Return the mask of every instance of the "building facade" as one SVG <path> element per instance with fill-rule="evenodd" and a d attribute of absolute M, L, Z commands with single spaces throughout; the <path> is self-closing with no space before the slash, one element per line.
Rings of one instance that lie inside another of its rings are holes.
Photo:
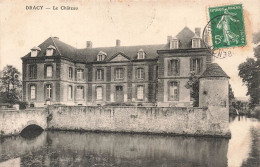
<path fill-rule="evenodd" d="M 200 29 L 196 28 L 195 33 L 186 27 L 174 37 L 168 36 L 166 44 L 154 45 L 126 46 L 120 46 L 120 41 L 117 39 L 115 47 L 107 47 L 93 48 L 91 42 L 87 40 L 87 46 L 83 49 L 77 49 L 61 41 L 56 37 L 50 37 L 37 47 L 33 47 L 30 53 L 22 57 L 23 65 L 23 99 L 28 102 L 31 106 L 43 106 L 47 104 L 88 105 L 103 105 L 111 103 L 126 103 L 134 105 L 182 106 L 188 106 L 192 105 L 192 100 L 190 96 L 190 90 L 185 87 L 186 83 L 188 82 L 191 70 L 199 77 L 205 70 L 207 66 L 212 61 L 212 57 L 208 49 L 205 47 L 201 38 Z"/>

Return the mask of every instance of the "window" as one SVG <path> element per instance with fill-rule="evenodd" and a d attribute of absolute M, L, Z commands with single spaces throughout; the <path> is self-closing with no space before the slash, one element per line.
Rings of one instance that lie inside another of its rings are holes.
<path fill-rule="evenodd" d="M 82 86 L 78 86 L 77 89 L 77 99 L 84 99 L 84 87 Z"/>
<path fill-rule="evenodd" d="M 115 78 L 118 79 L 123 79 L 124 77 L 124 72 L 123 68 L 116 68 L 115 71 Z"/>
<path fill-rule="evenodd" d="M 105 58 L 107 54 L 105 52 L 101 51 L 100 51 L 97 56 L 97 61 L 103 61 Z"/>
<path fill-rule="evenodd" d="M 98 55 L 97 60 L 98 61 L 102 61 L 103 59 L 103 55 Z"/>
<path fill-rule="evenodd" d="M 102 100 L 103 98 L 102 94 L 103 96 L 103 90 L 101 86 L 98 86 L 96 89 L 96 94 L 97 92 L 96 99 L 97 100 Z"/>
<path fill-rule="evenodd" d="M 73 78 L 73 71 L 72 67 L 69 67 L 69 72 L 68 73 L 69 77 L 68 75 L 69 79 L 71 79 Z"/>
<path fill-rule="evenodd" d="M 31 50 L 31 57 L 37 57 L 38 53 L 38 51 L 36 50 Z"/>
<path fill-rule="evenodd" d="M 46 98 L 50 98 L 48 99 L 52 98 L 52 85 L 50 84 L 46 84 Z"/>
<path fill-rule="evenodd" d="M 178 96 L 179 92 L 178 88 L 178 84 L 175 80 L 174 82 L 170 82 L 169 84 L 169 88 L 168 97 L 169 101 L 177 101 L 179 97 L 178 98 L 179 94 Z"/>
<path fill-rule="evenodd" d="M 139 100 L 143 100 L 144 96 L 144 88 L 141 84 L 140 86 L 137 86 L 137 99 Z"/>
<path fill-rule="evenodd" d="M 194 58 L 196 59 L 191 59 L 191 71 L 192 71 L 196 74 L 200 74 L 202 70 L 202 59 L 200 58 Z"/>
<path fill-rule="evenodd" d="M 96 79 L 99 80 L 103 80 L 104 79 L 103 70 L 101 69 L 97 69 L 96 74 Z"/>
<path fill-rule="evenodd" d="M 83 69 L 77 69 L 77 80 L 83 80 Z"/>
<path fill-rule="evenodd" d="M 68 98 L 70 101 L 73 97 L 73 89 L 71 85 L 69 85 L 68 88 Z"/>
<path fill-rule="evenodd" d="M 192 39 L 192 48 L 200 48 L 200 39 Z"/>
<path fill-rule="evenodd" d="M 137 68 L 137 77 L 136 75 L 137 79 L 144 79 L 144 69 L 142 68 Z"/>
<path fill-rule="evenodd" d="M 52 56 L 53 54 L 53 49 L 47 49 L 46 52 L 46 56 Z"/>
<path fill-rule="evenodd" d="M 175 59 L 171 59 L 173 60 L 169 60 L 168 63 L 168 74 L 169 76 L 174 75 L 180 74 L 179 73 L 179 60 Z"/>
<path fill-rule="evenodd" d="M 138 59 L 144 59 L 145 57 L 145 53 L 141 48 L 138 52 Z"/>
<path fill-rule="evenodd" d="M 35 64 L 31 65 L 29 67 L 29 77 L 32 78 L 37 78 L 37 65 Z"/>
<path fill-rule="evenodd" d="M 52 65 L 47 65 L 46 68 L 46 77 L 52 77 L 52 68 L 53 70 Z"/>
<path fill-rule="evenodd" d="M 173 39 L 170 44 L 170 49 L 178 49 L 179 45 L 179 43 L 177 39 Z"/>
<path fill-rule="evenodd" d="M 31 85 L 30 88 L 30 99 L 32 100 L 36 99 L 36 86 L 35 85 Z"/>

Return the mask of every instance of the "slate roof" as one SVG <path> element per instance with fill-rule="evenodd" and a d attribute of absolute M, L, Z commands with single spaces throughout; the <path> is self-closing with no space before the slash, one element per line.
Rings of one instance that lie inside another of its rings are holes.
<path fill-rule="evenodd" d="M 230 78 L 217 63 L 212 63 L 208 65 L 206 69 L 200 77 L 200 78 L 215 77 L 225 77 Z"/>
<path fill-rule="evenodd" d="M 87 61 L 90 62 L 95 62 L 96 60 L 96 55 L 101 51 L 106 53 L 107 55 L 106 59 L 104 61 L 109 60 L 116 55 L 120 54 L 121 53 L 126 56 L 131 60 L 135 60 L 137 57 L 138 51 L 142 48 L 145 53 L 146 59 L 156 59 L 158 56 L 157 51 L 165 46 L 165 44 L 160 44 L 162 45 L 147 45 L 129 46 L 123 46 L 107 47 L 91 48 L 79 49 L 77 50 L 78 54 L 82 56 L 83 55 L 85 56 Z"/>
<path fill-rule="evenodd" d="M 61 56 L 67 58 L 68 58 L 77 62 L 94 62 L 96 61 L 96 57 L 100 51 L 105 52 L 107 55 L 105 60 L 103 61 L 110 60 L 114 56 L 120 54 L 124 55 L 130 59 L 128 60 L 133 60 L 137 59 L 137 55 L 139 50 L 142 49 L 145 53 L 146 58 L 144 59 L 157 59 L 158 57 L 157 51 L 162 50 L 169 49 L 169 44 L 148 45 L 126 46 L 103 47 L 93 48 L 88 48 L 78 49 L 63 42 L 58 39 L 59 38 L 54 37 L 50 37 L 38 46 L 41 50 L 37 57 L 41 57 L 45 56 L 47 47 L 51 45 L 55 47 L 56 49 L 54 52 L 53 56 Z M 180 42 L 179 45 L 179 49 L 190 49 L 192 44 L 192 43 L 191 39 L 196 35 L 187 27 L 186 27 L 176 36 Z M 27 54 L 27 55 L 22 58 L 25 58 L 30 57 L 30 53 Z"/>

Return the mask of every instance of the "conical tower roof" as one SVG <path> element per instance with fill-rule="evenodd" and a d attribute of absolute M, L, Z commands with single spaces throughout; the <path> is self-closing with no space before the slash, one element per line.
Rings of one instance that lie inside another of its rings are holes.
<path fill-rule="evenodd" d="M 217 63 L 211 63 L 211 65 L 210 63 L 204 72 L 200 77 L 200 78 L 215 77 L 223 77 L 230 78 Z"/>

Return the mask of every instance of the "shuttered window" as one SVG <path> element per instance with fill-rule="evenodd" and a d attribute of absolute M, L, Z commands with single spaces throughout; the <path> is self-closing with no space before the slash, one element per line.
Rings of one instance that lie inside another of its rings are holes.
<path fill-rule="evenodd" d="M 33 79 L 37 78 L 37 65 L 35 64 L 33 64 L 29 66 L 29 77 L 31 78 L 35 78 Z"/>
<path fill-rule="evenodd" d="M 179 60 L 175 59 L 171 59 L 173 60 L 168 60 L 168 75 L 170 76 L 174 75 L 178 75 L 179 73 Z"/>
<path fill-rule="evenodd" d="M 202 63 L 202 59 L 200 58 L 194 58 L 196 59 L 191 59 L 191 71 L 195 73 L 196 74 L 200 74 L 202 72 L 202 68 L 203 64 Z"/>

